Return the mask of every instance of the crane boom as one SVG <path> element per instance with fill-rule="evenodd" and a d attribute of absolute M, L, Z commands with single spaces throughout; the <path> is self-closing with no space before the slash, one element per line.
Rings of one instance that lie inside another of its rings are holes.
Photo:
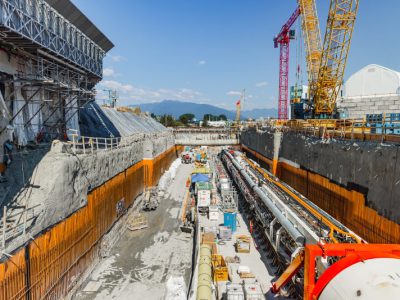
<path fill-rule="evenodd" d="M 358 9 L 359 0 L 331 0 L 323 48 L 316 89 L 314 95 L 314 113 L 318 116 L 325 115 L 331 117 L 335 109 L 337 96 L 343 81 L 344 72 L 346 65 L 357 13 Z"/>
<path fill-rule="evenodd" d="M 309 82 L 309 96 L 313 103 L 315 116 L 320 116 L 332 117 L 335 110 L 336 100 L 342 83 L 353 31 L 357 13 L 359 0 L 331 0 L 323 47 L 321 45 L 321 39 L 319 25 L 315 0 L 297 0 L 301 10 L 302 27 L 305 43 Z"/>
<path fill-rule="evenodd" d="M 301 12 L 301 22 L 306 52 L 306 58 L 308 73 L 309 91 L 309 95 L 310 99 L 312 99 L 316 89 L 319 70 L 320 65 L 321 61 L 322 51 L 321 34 L 320 29 L 315 0 L 298 0 L 298 4 L 300 8 Z"/>

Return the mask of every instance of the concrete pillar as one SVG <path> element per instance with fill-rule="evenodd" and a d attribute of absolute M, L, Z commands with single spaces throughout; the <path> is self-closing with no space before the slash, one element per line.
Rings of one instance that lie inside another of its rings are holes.
<path fill-rule="evenodd" d="M 278 130 L 277 129 L 274 133 L 274 146 L 273 159 L 273 163 L 272 172 L 275 176 L 277 173 L 278 163 L 279 159 L 279 155 L 282 138 L 282 132 Z"/>
<path fill-rule="evenodd" d="M 143 144 L 143 156 L 144 176 L 144 184 L 145 188 L 153 186 L 153 145 L 152 136 L 150 135 L 146 135 Z"/>
<path fill-rule="evenodd" d="M 146 159 L 153 159 L 153 142 L 151 137 L 150 136 L 146 136 L 143 143 L 143 158 Z"/>

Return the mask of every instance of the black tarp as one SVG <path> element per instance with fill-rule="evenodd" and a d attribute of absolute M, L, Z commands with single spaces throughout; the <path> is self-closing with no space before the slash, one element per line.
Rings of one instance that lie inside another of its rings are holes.
<path fill-rule="evenodd" d="M 82 136 L 97 137 L 107 138 L 114 137 L 120 137 L 121 134 L 95 101 L 92 101 L 84 107 L 80 109 L 79 114 L 79 119 L 80 133 Z"/>

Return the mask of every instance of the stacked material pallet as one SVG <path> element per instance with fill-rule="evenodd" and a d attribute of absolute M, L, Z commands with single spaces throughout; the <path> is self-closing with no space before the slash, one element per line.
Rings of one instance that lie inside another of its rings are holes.
<path fill-rule="evenodd" d="M 251 237 L 247 235 L 238 235 L 236 238 L 236 245 L 235 243 L 237 253 L 249 253 L 250 251 L 250 249 Z"/>

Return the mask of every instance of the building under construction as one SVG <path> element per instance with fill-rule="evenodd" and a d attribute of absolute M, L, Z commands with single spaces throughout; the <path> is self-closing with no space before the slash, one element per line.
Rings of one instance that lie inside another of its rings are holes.
<path fill-rule="evenodd" d="M 320 42 L 314 1 L 301 0 L 292 18 L 300 18 L 308 40 L 307 59 L 310 89 L 304 87 L 299 102 L 295 90 L 293 96 L 299 115 L 318 117 L 314 119 L 286 119 L 289 109 L 287 65 L 291 18 L 275 41 L 281 46 L 280 119 L 264 122 L 240 122 L 240 100 L 236 124 L 230 128 L 166 128 L 149 116 L 127 107 L 99 106 L 95 101 L 95 86 L 102 78 L 103 58 L 114 45 L 70 0 L 2 0 L 0 4 L 0 290 L 0 299 L 272 299 L 276 297 L 292 299 L 372 299 L 399 298 L 400 230 L 400 214 L 397 203 L 400 195 L 398 156 L 400 124 L 398 113 L 399 76 L 396 72 L 372 64 L 350 77 L 343 88 L 341 84 L 359 1 L 332 0 L 327 28 L 337 37 Z M 341 47 L 346 56 L 336 61 L 329 55 Z M 366 102 L 371 105 L 364 113 L 358 107 Z M 389 78 L 374 87 L 370 85 L 381 78 Z M 338 77 L 332 78 L 332 69 L 340 70 Z M 334 119 L 338 114 L 347 118 Z"/>

